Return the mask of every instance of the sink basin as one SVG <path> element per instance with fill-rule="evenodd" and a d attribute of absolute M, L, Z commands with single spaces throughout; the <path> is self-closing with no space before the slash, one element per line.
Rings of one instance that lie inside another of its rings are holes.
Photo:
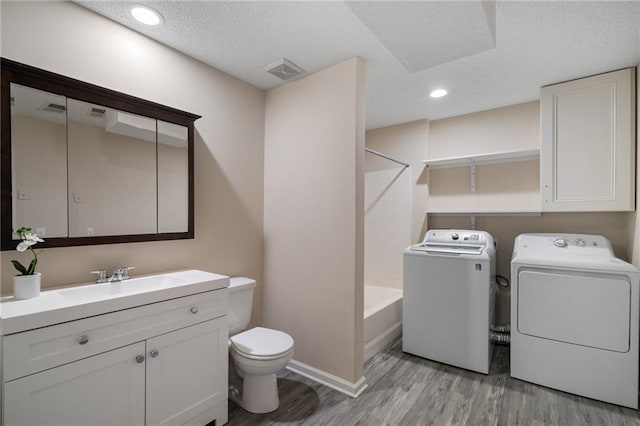
<path fill-rule="evenodd" d="M 124 281 L 103 283 L 59 290 L 58 294 L 64 298 L 79 301 L 118 296 L 130 293 L 140 293 L 145 292 L 183 285 L 189 281 L 176 275 L 163 274 L 137 278 L 132 278 Z"/>
<path fill-rule="evenodd" d="M 43 291 L 39 297 L 25 300 L 16 300 L 11 296 L 0 298 L 0 325 L 4 334 L 8 334 L 114 311 L 158 302 L 184 296 L 225 288 L 229 286 L 229 278 L 223 275 L 197 270 L 184 270 L 186 271 L 169 272 L 131 278 L 122 282 L 94 283 L 86 283 L 78 285 L 61 287 Z"/>

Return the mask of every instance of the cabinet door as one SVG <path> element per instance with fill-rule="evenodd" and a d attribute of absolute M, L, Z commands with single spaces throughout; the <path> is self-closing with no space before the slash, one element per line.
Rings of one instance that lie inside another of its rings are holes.
<path fill-rule="evenodd" d="M 146 396 L 148 425 L 180 425 L 227 399 L 228 363 L 228 351 L 227 346 L 228 334 L 226 317 L 221 317 L 169 333 L 147 340 L 147 392 Z"/>
<path fill-rule="evenodd" d="M 541 91 L 541 187 L 543 211 L 627 211 L 635 209 L 635 69 L 625 69 L 618 71 L 545 87 Z"/>
<path fill-rule="evenodd" d="M 145 373 L 144 358 L 136 360 L 136 356 L 144 356 L 146 345 L 142 342 L 124 347 L 5 383 L 4 390 L 4 426 L 22 425 L 26 426 L 47 425 L 74 426 L 113 425 L 143 425 L 145 421 L 144 405 L 145 401 Z"/>

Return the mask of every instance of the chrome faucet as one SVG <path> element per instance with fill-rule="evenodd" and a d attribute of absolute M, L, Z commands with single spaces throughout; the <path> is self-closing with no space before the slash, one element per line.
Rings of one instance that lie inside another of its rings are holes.
<path fill-rule="evenodd" d="M 107 274 L 105 269 L 96 270 L 90 272 L 97 275 L 96 283 L 115 282 L 126 280 L 130 278 L 129 273 L 130 269 L 131 270 L 136 268 L 131 266 L 129 267 L 121 267 L 115 268 L 111 276 L 107 278 Z"/>

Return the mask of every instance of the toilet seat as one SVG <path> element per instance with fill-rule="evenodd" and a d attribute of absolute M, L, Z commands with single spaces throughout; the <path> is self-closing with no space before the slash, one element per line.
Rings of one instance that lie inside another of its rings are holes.
<path fill-rule="evenodd" d="M 260 360 L 270 360 L 280 358 L 287 355 L 292 352 L 294 343 L 293 339 L 286 333 L 276 330 L 260 327 L 257 327 L 233 336 L 229 340 L 229 346 L 237 355 L 247 359 Z"/>

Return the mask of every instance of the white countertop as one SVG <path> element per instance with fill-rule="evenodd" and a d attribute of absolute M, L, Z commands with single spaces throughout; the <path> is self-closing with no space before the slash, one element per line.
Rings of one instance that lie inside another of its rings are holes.
<path fill-rule="evenodd" d="M 42 292 L 38 298 L 23 300 L 15 300 L 12 295 L 0 298 L 0 334 L 5 335 L 120 310 L 204 292 L 226 288 L 229 284 L 229 277 L 199 270 L 185 270 L 139 276 L 120 282 L 97 283 L 83 283 L 76 285 L 52 288 Z"/>

